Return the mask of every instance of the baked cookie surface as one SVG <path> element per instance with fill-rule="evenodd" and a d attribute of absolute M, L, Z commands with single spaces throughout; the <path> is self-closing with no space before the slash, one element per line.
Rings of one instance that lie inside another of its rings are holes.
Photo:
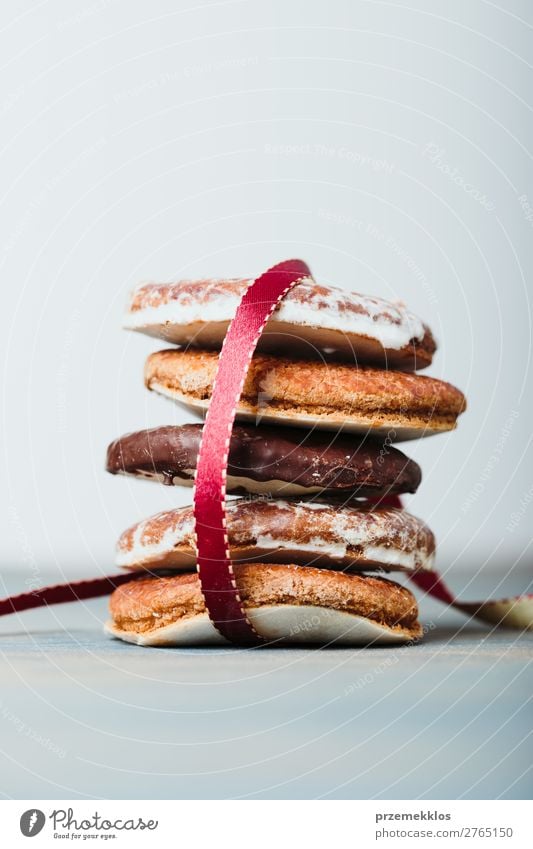
<path fill-rule="evenodd" d="M 452 430 L 456 427 L 457 417 L 467 408 L 463 392 L 446 382 L 422 375 L 335 363 L 304 361 L 259 354 L 253 357 L 237 408 L 237 420 L 251 420 L 258 424 L 274 424 L 358 433 L 384 438 L 391 442 L 417 438 Z M 145 383 L 148 388 L 201 412 L 208 408 L 218 362 L 218 353 L 209 351 L 169 349 L 150 354 L 145 365 Z"/>
<path fill-rule="evenodd" d="M 271 641 L 286 643 L 338 643 L 352 645 L 368 645 L 384 643 L 405 643 L 421 636 L 416 600 L 410 591 L 392 581 L 370 576 L 350 575 L 294 565 L 269 565 L 241 564 L 234 567 L 240 596 L 249 618 L 260 635 Z M 209 620 L 197 573 L 136 580 L 116 588 L 110 599 L 111 620 L 107 625 L 108 632 L 121 639 L 142 645 L 163 646 L 226 643 Z"/>

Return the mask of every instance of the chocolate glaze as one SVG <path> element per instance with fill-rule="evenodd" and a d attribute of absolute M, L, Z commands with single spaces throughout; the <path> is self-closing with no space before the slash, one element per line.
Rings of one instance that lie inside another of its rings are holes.
<path fill-rule="evenodd" d="M 232 433 L 227 475 L 265 484 L 272 481 L 298 485 L 305 488 L 319 488 L 327 494 L 336 495 L 378 496 L 390 493 L 415 492 L 421 480 L 421 467 L 398 450 L 382 442 L 328 433 L 287 428 L 235 425 Z M 159 475 L 167 485 L 180 484 L 192 481 L 202 432 L 202 424 L 188 424 L 180 426 L 166 426 L 128 434 L 114 441 L 108 448 L 106 469 L 113 474 L 123 473 L 141 476 Z M 228 480 L 228 491 L 236 494 L 248 491 L 244 481 L 240 486 Z M 284 488 L 278 484 L 272 486 L 272 493 L 280 493 Z"/>

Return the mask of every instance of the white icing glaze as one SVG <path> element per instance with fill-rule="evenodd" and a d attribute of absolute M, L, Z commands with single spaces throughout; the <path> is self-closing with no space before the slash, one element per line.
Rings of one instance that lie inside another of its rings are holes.
<path fill-rule="evenodd" d="M 247 614 L 252 624 L 259 634 L 269 640 L 303 644 L 311 643 L 324 645 L 333 642 L 347 645 L 402 644 L 412 639 L 409 634 L 350 613 L 312 605 L 270 605 L 247 609 Z M 105 626 L 108 633 L 125 641 L 144 646 L 228 645 L 226 640 L 216 631 L 207 613 L 186 618 L 146 633 L 124 632 L 109 621 Z"/>
<path fill-rule="evenodd" d="M 227 491 L 239 487 L 254 494 L 265 494 L 280 492 L 287 496 L 314 494 L 321 492 L 323 488 L 318 486 L 310 487 L 305 487 L 295 483 L 290 483 L 275 479 L 263 482 L 242 476 L 227 475 Z M 166 484 L 166 475 L 144 470 L 138 470 L 130 473 L 118 470 L 117 474 L 129 477 L 135 477 Z M 194 484 L 194 470 L 185 470 L 185 474 L 191 474 L 189 479 L 176 476 L 173 484 L 192 488 Z"/>
<path fill-rule="evenodd" d="M 314 281 L 307 280 L 299 284 L 300 291 L 306 286 L 309 290 L 309 296 L 304 302 L 289 293 L 274 312 L 274 321 L 287 325 L 286 333 L 291 327 L 335 330 L 350 335 L 366 336 L 379 342 L 383 347 L 398 350 L 408 345 L 413 338 L 421 341 L 424 336 L 424 327 L 421 320 L 399 303 L 394 304 L 378 298 L 331 288 L 330 296 L 313 297 Z M 148 307 L 125 314 L 123 326 L 128 329 L 150 329 L 164 336 L 165 326 L 180 326 L 185 327 L 199 323 L 203 325 L 210 322 L 230 322 L 240 301 L 240 296 L 227 293 L 213 294 L 207 298 L 193 300 L 188 292 L 184 294 L 156 307 Z M 361 307 L 363 313 L 341 308 L 349 302 Z M 327 303 L 327 309 L 323 305 L 324 299 Z M 388 313 L 395 321 L 383 313 Z"/>
<path fill-rule="evenodd" d="M 328 526 L 328 539 L 317 534 L 307 542 L 280 537 L 264 532 L 264 523 L 251 521 L 249 529 L 250 543 L 243 543 L 245 548 L 251 552 L 245 556 L 253 557 L 255 552 L 267 552 L 286 551 L 300 562 L 305 562 L 305 557 L 298 557 L 299 553 L 308 552 L 316 558 L 321 556 L 331 558 L 330 568 L 341 568 L 356 557 L 360 550 L 363 558 L 385 568 L 411 571 L 417 568 L 432 569 L 435 554 L 428 554 L 418 543 L 420 521 L 405 511 L 389 510 L 385 513 L 376 514 L 376 519 L 371 522 L 359 521 L 357 507 L 342 506 L 334 511 Z M 174 522 L 171 512 L 169 526 L 159 542 L 147 544 L 141 539 L 156 517 L 147 518 L 135 528 L 131 542 L 125 547 L 118 543 L 116 561 L 117 565 L 124 568 L 141 568 L 156 560 L 161 560 L 172 554 L 172 564 L 174 568 L 191 568 L 191 553 L 186 551 L 188 547 L 187 537 L 191 538 L 193 531 L 192 516 L 185 520 L 181 519 L 182 510 L 176 510 Z M 326 504 L 277 500 L 268 502 L 280 511 L 289 511 L 295 522 L 306 519 L 306 514 L 328 509 Z M 393 523 L 394 544 L 385 545 L 377 541 L 387 537 L 388 528 L 395 513 L 400 513 L 402 521 Z M 227 502 L 227 512 L 238 517 L 242 501 L 238 499 Z"/>
<path fill-rule="evenodd" d="M 409 426 L 402 423 L 392 414 L 387 420 L 385 411 L 381 415 L 382 423 L 378 424 L 373 420 L 362 415 L 358 415 L 355 410 L 348 416 L 340 411 L 332 414 L 311 414 L 301 411 L 296 414 L 291 414 L 286 411 L 273 409 L 267 413 L 262 407 L 260 419 L 261 423 L 311 428 L 316 427 L 321 430 L 338 431 L 341 427 L 345 433 L 359 433 L 385 436 L 390 438 L 394 431 L 394 443 L 429 436 L 442 432 L 442 428 L 437 428 L 424 424 Z M 206 411 L 210 401 L 194 399 L 153 379 L 149 382 L 151 390 L 200 412 Z M 252 421 L 257 424 L 258 414 L 247 410 L 237 409 L 236 421 Z M 456 427 L 447 425 L 445 430 L 452 430 Z"/>
<path fill-rule="evenodd" d="M 157 516 L 153 516 L 139 523 L 135 528 L 132 542 L 129 548 L 124 547 L 119 543 L 116 550 L 115 563 L 121 568 L 131 568 L 141 561 L 145 562 L 158 559 L 162 555 L 172 551 L 177 541 L 177 531 L 172 525 L 168 527 L 158 542 L 154 543 L 148 543 L 142 539 L 146 529 Z M 194 521 L 192 516 L 181 523 L 180 539 L 194 532 Z"/>
<path fill-rule="evenodd" d="M 236 487 L 240 486 L 250 492 L 257 494 L 266 494 L 282 490 L 284 495 L 294 495 L 313 494 L 322 491 L 322 487 L 307 487 L 294 483 L 290 483 L 275 479 L 264 482 L 257 481 L 250 478 L 228 475 L 227 479 L 228 487 Z"/>
<path fill-rule="evenodd" d="M 416 559 L 414 551 L 407 551 L 396 548 L 381 546 L 376 546 L 370 545 L 365 547 L 364 552 L 365 557 L 369 560 L 376 561 L 383 564 L 398 566 L 407 570 L 413 570 L 416 566 Z"/>
<path fill-rule="evenodd" d="M 305 551 L 314 553 L 316 555 L 321 554 L 329 556 L 336 559 L 340 559 L 346 556 L 347 552 L 347 545 L 341 542 L 335 543 L 323 541 L 325 539 L 318 537 L 312 538 L 309 543 L 304 543 L 297 540 L 288 540 L 282 539 L 265 534 L 262 534 L 257 536 L 257 548 L 262 549 L 275 549 L 279 548 L 294 551 Z"/>

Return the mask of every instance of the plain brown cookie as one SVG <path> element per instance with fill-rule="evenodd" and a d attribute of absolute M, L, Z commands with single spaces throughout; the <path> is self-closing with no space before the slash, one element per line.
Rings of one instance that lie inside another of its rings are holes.
<path fill-rule="evenodd" d="M 257 424 L 277 424 L 365 433 L 384 438 L 392 442 L 422 437 L 454 429 L 459 415 L 466 407 L 465 395 L 449 383 L 421 375 L 334 363 L 296 360 L 257 354 L 252 360 L 237 409 L 237 419 L 251 419 Z M 145 382 L 147 387 L 202 412 L 208 408 L 219 355 L 209 351 L 170 349 L 150 354 L 145 365 Z"/>
<path fill-rule="evenodd" d="M 377 577 L 352 575 L 290 565 L 264 565 L 242 564 L 235 567 L 235 575 L 242 603 L 260 633 L 262 622 L 267 636 L 288 642 L 321 642 L 324 633 L 326 641 L 333 639 L 356 644 L 386 641 L 404 642 L 418 638 L 421 634 L 416 600 L 410 591 L 394 582 Z M 110 597 L 111 622 L 107 628 L 113 635 L 135 642 L 158 645 L 186 644 L 189 638 L 202 642 L 212 641 L 217 635 L 208 619 L 197 573 L 132 581 L 116 589 Z"/>

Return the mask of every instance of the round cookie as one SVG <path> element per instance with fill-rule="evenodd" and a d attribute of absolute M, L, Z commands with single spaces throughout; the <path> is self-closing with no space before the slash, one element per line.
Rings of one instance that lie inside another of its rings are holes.
<path fill-rule="evenodd" d="M 415 492 L 420 482 L 421 472 L 419 466 L 395 448 L 369 440 L 362 442 L 349 436 L 287 428 L 235 425 L 232 432 L 228 465 L 227 492 L 232 493 L 263 493 L 287 496 L 306 496 L 318 493 L 365 496 L 380 496 L 390 493 Z M 110 444 L 107 454 L 106 470 L 114 474 L 125 474 L 160 481 L 169 485 L 193 485 L 202 428 L 199 423 L 155 428 L 128 434 Z"/>
<path fill-rule="evenodd" d="M 361 433 L 384 438 L 389 442 L 418 438 L 454 429 L 458 416 L 467 407 L 464 395 L 449 383 L 421 375 L 334 363 L 296 360 L 265 355 L 255 355 L 252 360 L 237 408 L 237 420 L 253 420 L 257 424 L 276 424 Z M 147 387 L 201 412 L 207 409 L 217 368 L 218 354 L 210 351 L 170 349 L 154 353 L 148 357 L 145 368 L 145 382 Z"/>
<path fill-rule="evenodd" d="M 293 563 L 336 570 L 371 571 L 412 571 L 432 568 L 435 549 L 434 535 L 423 522 L 405 511 L 392 508 L 372 509 L 332 503 L 304 502 L 251 498 L 231 500 L 227 505 L 227 525 L 232 561 L 239 562 Z M 186 507 L 159 513 L 136 524 L 121 535 L 117 545 L 116 564 L 127 569 L 169 569 L 183 571 L 194 569 L 196 564 L 193 507 Z"/>
<path fill-rule="evenodd" d="M 306 278 L 289 292 L 274 312 L 259 342 L 259 350 L 311 358 L 324 353 L 329 358 L 370 363 L 409 371 L 426 367 L 431 363 L 436 344 L 429 328 L 401 304 L 317 284 L 312 278 Z M 181 345 L 192 345 L 210 349 L 220 349 L 228 327 L 243 294 L 252 281 L 240 279 L 221 279 L 183 280 L 171 283 L 149 283 L 141 285 L 133 292 L 124 321 L 124 326 Z"/>
<path fill-rule="evenodd" d="M 249 619 L 259 634 L 272 643 L 294 643 L 364 645 L 405 643 L 421 637 L 416 600 L 410 591 L 391 581 L 376 577 L 345 574 L 292 565 L 266 565 L 242 564 L 235 567 L 235 575 L 241 598 Z M 110 599 L 111 620 L 106 627 L 110 634 L 123 640 L 145 646 L 177 646 L 227 644 L 212 624 L 207 613 L 197 573 L 136 580 L 116 588 Z"/>

